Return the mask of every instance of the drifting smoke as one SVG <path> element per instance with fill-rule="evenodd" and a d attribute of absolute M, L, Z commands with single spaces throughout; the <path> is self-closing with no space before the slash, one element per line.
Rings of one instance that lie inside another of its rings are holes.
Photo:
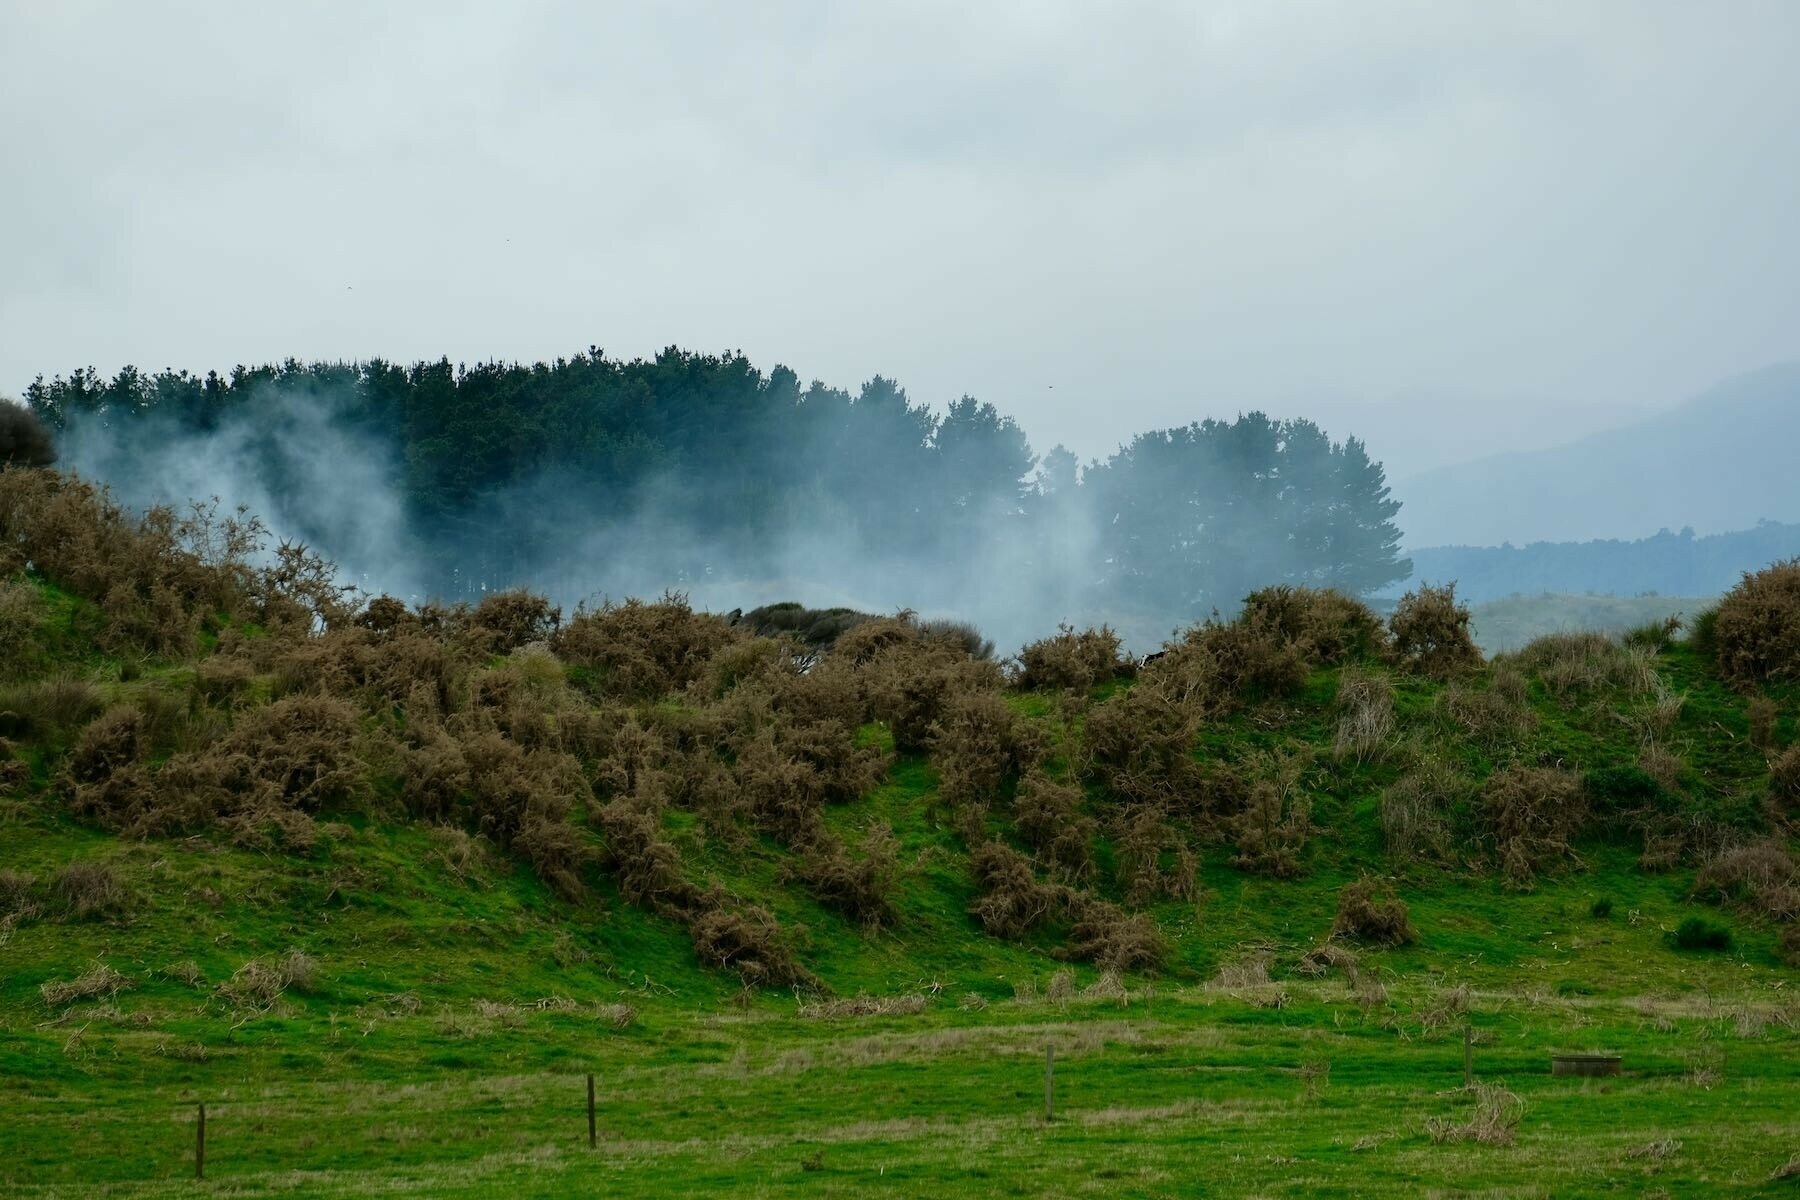
<path fill-rule="evenodd" d="M 60 418 L 64 463 L 136 506 L 210 499 L 260 515 L 276 539 L 304 542 L 335 561 L 347 582 L 410 599 L 472 599 L 489 590 L 523 585 L 564 606 L 681 591 L 698 607 L 724 612 L 786 601 L 970 621 L 1008 650 L 1066 623 L 1110 624 L 1140 648 L 1270 582 L 1311 583 L 1362 593 L 1406 574 L 1380 470 L 1356 443 L 1332 444 L 1313 425 L 1251 416 L 1144 435 L 1086 472 L 1060 447 L 1038 460 L 1013 422 L 968 399 L 935 417 L 879 378 L 854 397 L 819 386 L 768 402 L 793 373 L 751 374 L 755 395 L 768 409 L 719 438 L 687 415 L 688 391 L 640 404 L 599 433 L 574 431 L 567 409 L 511 461 L 492 447 L 520 440 L 532 402 L 458 408 L 462 376 L 422 401 L 425 366 L 397 376 L 411 390 L 404 413 L 370 414 L 368 367 L 348 384 L 320 382 L 327 370 L 236 384 L 228 404 L 156 403 L 174 389 L 131 374 L 132 397 L 34 388 L 33 403 Z M 722 373 L 738 360 L 681 358 Z M 618 374 L 664 368 L 656 364 L 601 365 Z M 526 382 L 565 368 L 536 368 Z"/>

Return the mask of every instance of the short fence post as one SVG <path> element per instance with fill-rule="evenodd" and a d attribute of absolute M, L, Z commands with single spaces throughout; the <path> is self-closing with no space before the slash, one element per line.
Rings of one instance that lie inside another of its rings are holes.
<path fill-rule="evenodd" d="M 204 1179 L 206 1122 L 206 1110 L 205 1105 L 202 1101 L 198 1106 L 196 1130 L 195 1173 L 196 1179 Z"/>
<path fill-rule="evenodd" d="M 1047 1043 L 1045 1061 L 1045 1079 L 1044 1102 L 1046 1123 L 1052 1122 L 1054 1118 L 1054 1049 L 1053 1044 Z"/>
<path fill-rule="evenodd" d="M 1465 1024 L 1463 1063 L 1464 1087 L 1469 1088 L 1473 1084 L 1472 1061 L 1472 1025 Z"/>
<path fill-rule="evenodd" d="M 595 1100 L 595 1084 L 594 1075 L 590 1072 L 586 1076 L 587 1092 L 587 1113 L 589 1144 L 591 1150 L 597 1147 L 597 1134 Z"/>

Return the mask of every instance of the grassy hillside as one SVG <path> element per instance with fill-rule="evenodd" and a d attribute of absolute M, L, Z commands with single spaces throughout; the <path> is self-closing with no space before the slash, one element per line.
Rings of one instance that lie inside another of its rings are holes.
<path fill-rule="evenodd" d="M 254 568 L 213 525 L 158 531 L 42 475 L 0 483 L 0 1064 L 0 1182 L 9 1195 L 190 1193 L 195 1104 L 208 1104 L 208 1187 L 238 1195 L 858 1194 L 895 1185 L 953 1195 L 1070 1193 L 1301 1195 L 1474 1188 L 1500 1195 L 1763 1193 L 1800 1147 L 1793 824 L 1800 769 L 1783 577 L 1729 601 L 1692 639 L 1559 637 L 1483 661 L 1446 596 L 1415 595 L 1386 622 L 1330 593 L 1261 592 L 1234 623 L 1195 628 L 1140 670 L 1094 631 L 1047 638 L 1002 671 L 965 631 L 885 618 L 854 625 L 823 650 L 762 638 L 672 601 L 557 617 L 531 597 L 509 593 L 462 611 L 351 602 L 302 554 Z M 1624 1076 L 1584 1081 L 1549 1075 L 1552 1052 L 1621 1053 Z M 583 1079 L 598 1080 L 598 1148 L 588 1149 Z M 1055 1051 L 1056 1120 L 1043 1119 L 1045 1048 Z M 1466 1028 L 1478 1087 L 1461 1086 Z"/>

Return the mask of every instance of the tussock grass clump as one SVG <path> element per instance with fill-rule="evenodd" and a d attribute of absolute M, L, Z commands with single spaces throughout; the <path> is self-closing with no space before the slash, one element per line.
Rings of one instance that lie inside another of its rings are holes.
<path fill-rule="evenodd" d="M 1528 888 L 1536 876 L 1576 853 L 1570 845 L 1589 818 L 1579 774 L 1551 766 L 1510 766 L 1489 776 L 1475 807 L 1509 884 Z"/>
<path fill-rule="evenodd" d="M 1551 695 L 1564 700 L 1604 690 L 1620 690 L 1633 695 L 1655 691 L 1658 683 L 1654 664 L 1657 652 L 1654 648 L 1624 644 L 1603 634 L 1566 632 L 1539 637 L 1508 658 L 1541 680 Z"/>
<path fill-rule="evenodd" d="M 1767 752 L 1775 748 L 1777 723 L 1779 711 L 1773 700 L 1765 695 L 1758 694 L 1750 697 L 1746 704 L 1746 714 L 1750 743 L 1756 749 Z"/>
<path fill-rule="evenodd" d="M 1453 857 L 1453 839 L 1456 816 L 1476 790 L 1475 785 L 1440 757 L 1425 757 L 1381 793 L 1379 813 L 1385 848 L 1390 857 L 1401 862 L 1449 862 Z"/>
<path fill-rule="evenodd" d="M 289 990 L 305 993 L 314 990 L 318 981 L 318 968 L 315 960 L 297 949 L 273 959 L 258 958 L 247 961 L 225 982 L 217 989 L 220 996 L 237 1008 L 265 1011 L 273 1006 Z"/>
<path fill-rule="evenodd" d="M 1538 720 L 1530 705 L 1528 683 L 1523 675 L 1508 666 L 1500 665 L 1494 669 L 1486 688 L 1478 688 L 1463 682 L 1450 683 L 1435 699 L 1439 711 L 1474 742 L 1489 749 L 1497 749 L 1516 744 L 1530 733 Z"/>
<path fill-rule="evenodd" d="M 1316 665 L 1331 665 L 1379 658 L 1389 651 L 1389 636 L 1379 616 L 1365 603 L 1335 590 L 1282 585 L 1260 589 L 1246 597 L 1238 619 L 1242 624 L 1269 632 L 1297 650 L 1305 662 Z"/>
<path fill-rule="evenodd" d="M 1790 921 L 1800 918 L 1800 868 L 1781 842 L 1773 839 L 1722 850 L 1706 861 L 1697 874 L 1692 895 L 1716 903 L 1736 903 L 1779 921 Z"/>
<path fill-rule="evenodd" d="M 1470 611 L 1456 600 L 1454 582 L 1440 587 L 1423 584 L 1416 590 L 1406 593 L 1396 606 L 1388 621 L 1395 659 L 1407 668 L 1432 678 L 1446 679 L 1480 665 L 1483 657 L 1470 632 Z"/>
<path fill-rule="evenodd" d="M 1370 879 L 1363 879 L 1347 885 L 1340 893 L 1337 912 L 1331 936 L 1352 939 L 1376 945 L 1392 946 L 1409 945 L 1417 940 L 1417 932 L 1410 921 L 1407 906 L 1395 896 L 1391 887 Z"/>
<path fill-rule="evenodd" d="M 1433 1144 L 1465 1141 L 1492 1146 L 1509 1146 L 1515 1143 L 1517 1129 L 1526 1110 L 1525 1102 L 1516 1094 L 1497 1085 L 1478 1082 L 1473 1086 L 1474 1110 L 1465 1122 L 1445 1117 L 1428 1118 L 1426 1130 Z"/>
<path fill-rule="evenodd" d="M 1796 744 L 1774 757 L 1770 763 L 1770 796 L 1775 813 L 1786 821 L 1800 818 L 1800 744 Z"/>
<path fill-rule="evenodd" d="M 86 972 L 72 980 L 49 980 L 40 986 L 40 996 L 47 1006 L 60 1007 L 84 1000 L 113 996 L 134 986 L 128 978 L 107 964 L 97 961 Z"/>
<path fill-rule="evenodd" d="M 1343 946 L 1329 941 L 1309 949 L 1300 956 L 1294 968 L 1296 974 L 1310 978 L 1323 978 L 1335 972 L 1342 974 L 1351 984 L 1356 981 L 1360 968 L 1359 960 L 1354 952 Z"/>
<path fill-rule="evenodd" d="M 1580 777 L 1573 772 L 1558 768 L 1508 767 L 1492 774 L 1480 793 L 1478 812 L 1509 884 L 1527 889 L 1539 874 L 1573 856 L 1572 842 L 1587 822 L 1587 805 Z"/>
<path fill-rule="evenodd" d="M 1360 763 L 1375 754 L 1392 733 L 1395 725 L 1393 684 L 1386 676 L 1347 667 L 1341 674 L 1335 699 L 1337 722 L 1332 751 L 1339 759 L 1353 758 Z"/>
<path fill-rule="evenodd" d="M 1766 681 L 1800 679 L 1800 559 L 1790 559 L 1749 574 L 1721 600 L 1712 623 L 1711 641 L 1720 674 L 1728 681 L 1745 688 Z"/>
<path fill-rule="evenodd" d="M 1083 692 L 1112 679 L 1124 668 L 1120 638 L 1108 627 L 1076 631 L 1071 625 L 1063 624 L 1056 635 L 1027 644 L 1020 653 L 1016 681 L 1020 687 L 1031 689 L 1066 689 Z"/>
<path fill-rule="evenodd" d="M 892 1016 L 915 1015 L 924 1011 L 928 1004 L 927 997 L 916 992 L 894 996 L 877 996 L 865 995 L 799 1003 L 797 1013 L 800 1017 L 813 1020 L 837 1020 Z"/>
<path fill-rule="evenodd" d="M 1727 951 L 1732 947 L 1734 939 L 1730 930 L 1698 916 L 1690 916 L 1681 922 L 1669 937 L 1676 949 L 1692 951 Z"/>
<path fill-rule="evenodd" d="M 91 720 L 104 709 L 102 693 L 93 683 L 71 674 L 60 673 L 43 679 L 14 685 L 0 691 L 0 713 L 9 716 L 0 734 L 8 737 L 31 736 L 46 740 L 57 740 L 67 736 Z"/>
<path fill-rule="evenodd" d="M 58 871 L 50 883 L 50 890 L 64 913 L 77 920 L 99 913 L 119 910 L 125 905 L 127 894 L 117 872 L 110 864 L 92 861 L 75 861 Z"/>
<path fill-rule="evenodd" d="M 1240 869 L 1284 879 L 1297 877 L 1302 871 L 1301 858 L 1314 827 L 1311 820 L 1311 799 L 1300 784 L 1310 763 L 1306 753 L 1276 752 L 1256 755 L 1250 767 L 1250 778 L 1243 806 L 1226 823 L 1237 850 L 1231 863 Z"/>

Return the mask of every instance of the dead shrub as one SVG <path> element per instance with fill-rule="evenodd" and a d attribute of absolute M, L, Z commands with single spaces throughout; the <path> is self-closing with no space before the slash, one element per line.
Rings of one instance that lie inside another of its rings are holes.
<path fill-rule="evenodd" d="M 1121 973 L 1160 970 L 1166 961 L 1168 947 L 1155 922 L 1145 914 L 1130 914 L 1107 902 L 1093 897 L 1082 897 L 1076 905 L 1066 953 L 1073 957 L 1091 961 L 1103 971 Z"/>
<path fill-rule="evenodd" d="M 310 816 L 331 808 L 347 806 L 367 795 L 366 769 L 356 756 L 355 745 L 361 731 L 357 712 L 346 700 L 307 694 L 242 711 L 230 732 L 206 749 L 176 754 L 146 782 L 125 779 L 126 786 L 78 790 L 78 809 L 121 831 L 141 836 L 167 833 L 221 822 L 253 827 L 273 810 L 288 810 Z"/>
<path fill-rule="evenodd" d="M 1800 868 L 1780 841 L 1772 840 L 1732 847 L 1712 855 L 1697 873 L 1692 893 L 1696 897 L 1716 903 L 1737 903 L 1779 921 L 1791 921 L 1800 918 Z"/>
<path fill-rule="evenodd" d="M 115 869 L 109 864 L 91 861 L 76 861 L 67 865 L 52 878 L 50 889 L 64 913 L 76 920 L 95 914 L 120 909 L 125 904 L 126 892 Z"/>
<path fill-rule="evenodd" d="M 1092 840 L 1099 824 L 1084 812 L 1085 796 L 1079 785 L 1057 781 L 1040 769 L 1032 769 L 1021 779 L 1013 801 L 1014 822 L 1020 838 L 1033 849 L 1040 861 L 1053 872 L 1071 882 L 1087 880 L 1093 873 Z"/>
<path fill-rule="evenodd" d="M 1332 937 L 1348 938 L 1376 945 L 1389 946 L 1409 945 L 1417 941 L 1417 932 L 1410 921 L 1407 906 L 1395 896 L 1391 887 L 1366 878 L 1347 885 L 1340 893 L 1337 913 L 1332 930 Z"/>
<path fill-rule="evenodd" d="M 886 723 L 893 734 L 895 749 L 903 753 L 917 753 L 930 749 L 934 728 L 950 714 L 953 700 L 967 704 L 972 696 L 986 693 L 997 697 L 1004 678 L 996 663 L 969 657 L 959 646 L 921 638 L 889 647 L 859 667 L 858 672 L 871 717 Z M 846 637 L 856 636 L 869 626 L 861 626 Z"/>
<path fill-rule="evenodd" d="M 100 783 L 145 757 L 151 749 L 145 714 L 134 705 L 118 704 L 109 708 L 84 728 L 76 740 L 66 764 L 67 777 L 76 785 Z"/>
<path fill-rule="evenodd" d="M 581 670 L 585 684 L 598 694 L 628 698 L 649 698 L 684 689 L 705 676 L 710 658 L 727 644 L 749 635 L 723 618 L 691 610 L 685 596 L 671 593 L 655 604 L 631 599 L 620 605 L 606 603 L 596 609 L 581 609 L 550 638 L 550 647 L 559 658 Z"/>
<path fill-rule="evenodd" d="M 1425 584 L 1402 596 L 1388 621 L 1396 660 L 1409 669 L 1432 678 L 1445 679 L 1480 665 L 1483 657 L 1470 634 L 1470 610 L 1456 601 L 1454 582 L 1439 588 Z"/>
<path fill-rule="evenodd" d="M 1292 586 L 1283 584 L 1262 589 L 1247 596 L 1238 620 L 1248 626 L 1268 630 L 1296 649 L 1307 664 L 1332 665 L 1380 657 L 1387 649 L 1388 635 L 1378 615 L 1363 602 L 1335 590 Z"/>
<path fill-rule="evenodd" d="M 1531 732 L 1537 719 L 1530 706 L 1528 685 L 1523 675 L 1509 667 L 1502 665 L 1495 668 L 1485 690 L 1462 683 L 1452 683 L 1439 694 L 1437 701 L 1440 711 L 1477 743 L 1489 749 L 1498 749 L 1515 744 Z"/>
<path fill-rule="evenodd" d="M 1204 773 L 1193 755 L 1201 720 L 1198 712 L 1178 702 L 1164 679 L 1142 679 L 1137 685 L 1091 708 L 1086 716 L 1083 733 L 1089 775 L 1123 800 L 1141 802 L 1175 812 L 1204 787 Z"/>
<path fill-rule="evenodd" d="M 1166 821 L 1160 811 L 1148 806 L 1133 806 L 1122 810 L 1112 824 L 1115 874 L 1129 906 L 1141 906 L 1162 897 L 1191 900 L 1197 896 L 1197 860 L 1187 843 Z"/>
<path fill-rule="evenodd" d="M 1790 559 L 1746 575 L 1721 601 L 1717 608 L 1712 638 L 1719 673 L 1729 682 L 1745 688 L 1765 681 L 1800 679 L 1800 559 Z"/>
<path fill-rule="evenodd" d="M 939 714 L 928 731 L 932 756 L 939 773 L 939 795 L 952 810 L 990 803 L 1008 780 L 1016 778 L 1038 762 L 1048 749 L 1040 728 L 1017 713 L 999 692 L 983 691 L 956 691 L 942 699 Z"/>
<path fill-rule="evenodd" d="M 1332 751 L 1338 759 L 1353 758 L 1360 764 L 1374 754 L 1394 731 L 1394 686 L 1385 676 L 1347 667 L 1341 674 L 1335 699 L 1337 722 Z"/>
<path fill-rule="evenodd" d="M 1229 712 L 1255 700 L 1287 697 L 1304 686 L 1309 666 L 1300 646 L 1285 639 L 1281 629 L 1241 618 L 1228 624 L 1212 620 L 1189 628 L 1179 641 L 1168 644 L 1161 656 L 1140 671 L 1141 678 L 1165 690 L 1177 705 L 1203 716 Z"/>
<path fill-rule="evenodd" d="M 708 967 L 736 972 L 746 987 L 814 986 L 817 980 L 800 964 L 784 941 L 777 919 L 765 908 L 752 904 L 735 908 L 709 907 L 695 918 L 690 929 L 698 959 Z"/>
<path fill-rule="evenodd" d="M 468 732 L 459 731 L 462 753 L 470 771 L 471 793 L 469 811 L 478 831 L 500 846 L 521 856 L 556 893 L 570 900 L 584 894 L 580 873 L 592 857 L 588 844 L 570 820 L 578 805 L 585 805 L 591 794 L 578 759 L 551 749 L 528 750 L 494 730 L 473 722 Z"/>
<path fill-rule="evenodd" d="M 1528 888 L 1536 875 L 1574 855 L 1571 844 L 1587 821 L 1586 799 L 1579 775 L 1560 768 L 1509 767 L 1493 773 L 1482 788 L 1478 806 L 1480 817 L 1509 883 Z"/>
<path fill-rule="evenodd" d="M 134 986 L 127 977 L 106 964 L 96 961 L 91 968 L 73 980 L 49 980 L 40 986 L 40 995 L 46 1006 L 61 1007 L 80 1001 L 104 997 L 109 998 Z"/>
<path fill-rule="evenodd" d="M 987 934 L 998 937 L 1016 939 L 1054 919 L 1065 905 L 1067 893 L 1064 888 L 1039 882 L 1027 857 L 1003 843 L 991 841 L 977 847 L 970 856 L 970 865 L 979 893 L 970 910 Z"/>
<path fill-rule="evenodd" d="M 685 877 L 678 848 L 663 835 L 660 811 L 621 799 L 606 804 L 596 816 L 605 844 L 604 862 L 614 877 L 621 894 L 630 902 L 667 915 L 679 915 L 691 912 L 698 905 L 702 891 Z"/>
<path fill-rule="evenodd" d="M 1435 758 L 1425 758 L 1381 793 L 1379 814 L 1386 850 L 1390 857 L 1401 862 L 1448 862 L 1452 860 L 1455 815 L 1474 791 L 1474 785 L 1443 760 Z"/>
<path fill-rule="evenodd" d="M 788 868 L 791 877 L 802 881 L 821 902 L 871 929 L 890 922 L 895 914 L 891 897 L 899 875 L 898 842 L 888 825 L 874 825 L 864 837 L 861 856 L 852 855 L 841 841 L 830 835 L 817 840 L 803 850 L 797 863 Z"/>
<path fill-rule="evenodd" d="M 1525 1103 L 1518 1095 L 1496 1085 L 1478 1082 L 1472 1088 L 1474 1108 L 1468 1120 L 1460 1122 L 1444 1117 L 1429 1118 L 1425 1129 L 1434 1144 L 1463 1141 L 1494 1146 L 1510 1146 L 1516 1140 L 1516 1130 L 1525 1112 Z"/>
<path fill-rule="evenodd" d="M 561 610 L 542 597 L 521 589 L 489 593 L 462 619 L 463 633 L 480 654 L 507 655 L 529 644 L 547 642 L 556 632 L 561 622 Z"/>
<path fill-rule="evenodd" d="M 1108 627 L 1078 631 L 1068 624 L 1061 624 L 1056 635 L 1027 644 L 1020 653 L 1020 665 L 1016 682 L 1024 689 L 1066 689 L 1083 692 L 1114 678 L 1123 666 L 1120 638 Z"/>
<path fill-rule="evenodd" d="M 1602 690 L 1619 690 L 1634 695 L 1655 692 L 1659 682 L 1655 667 L 1657 651 L 1652 647 L 1623 645 L 1615 639 L 1599 633 L 1564 632 L 1545 635 L 1534 640 L 1508 658 L 1524 670 L 1536 674 L 1550 694 L 1560 699 L 1571 699 Z"/>

